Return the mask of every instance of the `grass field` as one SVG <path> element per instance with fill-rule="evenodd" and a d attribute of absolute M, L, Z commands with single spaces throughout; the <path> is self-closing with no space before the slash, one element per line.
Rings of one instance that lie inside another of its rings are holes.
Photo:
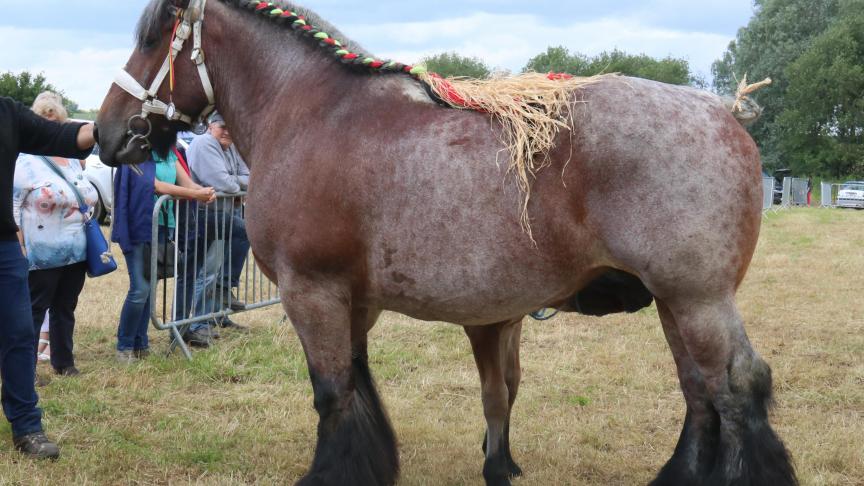
<path fill-rule="evenodd" d="M 0 424 L 0 484 L 286 484 L 299 477 L 311 461 L 316 421 L 303 353 L 290 325 L 280 324 L 282 310 L 274 308 L 243 314 L 235 319 L 253 327 L 249 335 L 225 333 L 214 349 L 197 353 L 189 363 L 178 352 L 168 358 L 160 354 L 130 367 L 115 364 L 113 346 L 117 319 L 127 284 L 124 268 L 120 272 L 87 282 L 79 308 L 76 335 L 77 364 L 84 374 L 75 378 L 55 377 L 39 391 L 49 434 L 62 444 L 62 458 L 54 463 L 32 463 L 13 452 L 8 423 Z M 864 212 L 811 209 L 796 209 L 767 214 L 753 264 L 738 296 L 752 343 L 773 368 L 777 404 L 771 420 L 791 451 L 803 485 L 864 485 Z M 514 412 L 512 429 L 514 455 L 526 474 L 516 485 L 634 485 L 647 483 L 671 454 L 685 412 L 672 361 L 653 306 L 637 314 L 591 318 L 564 314 L 546 322 L 526 321 L 522 342 L 523 382 Z M 458 326 L 417 322 L 397 314 L 385 314 L 370 338 L 371 365 L 400 441 L 403 485 L 481 485 L 483 422 L 478 380 L 467 340 Z M 155 351 L 167 349 L 167 334 L 150 330 Z"/>

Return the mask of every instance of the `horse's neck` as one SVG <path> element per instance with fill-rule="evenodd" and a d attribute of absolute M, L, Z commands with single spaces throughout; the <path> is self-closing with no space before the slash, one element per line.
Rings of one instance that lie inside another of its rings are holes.
<path fill-rule="evenodd" d="M 242 149 L 245 141 L 253 144 L 261 136 L 254 127 L 286 127 L 307 125 L 328 111 L 333 102 L 362 89 L 370 77 L 358 76 L 331 59 L 307 40 L 286 29 L 276 29 L 241 12 L 224 6 L 219 2 L 212 2 L 214 8 L 208 14 L 203 46 L 208 55 L 208 68 L 212 78 L 218 108 L 230 123 L 233 136 Z M 268 137 L 279 136 L 272 132 L 263 135 Z M 247 123 L 254 118 L 258 123 Z"/>

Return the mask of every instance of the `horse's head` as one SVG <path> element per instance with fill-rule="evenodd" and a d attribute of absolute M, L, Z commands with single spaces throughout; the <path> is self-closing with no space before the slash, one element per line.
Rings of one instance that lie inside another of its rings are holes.
<path fill-rule="evenodd" d="M 135 48 L 125 67 L 117 76 L 101 107 L 97 121 L 100 156 L 103 162 L 112 166 L 141 163 L 149 158 L 151 149 L 166 154 L 179 131 L 187 129 L 212 111 L 214 105 L 212 87 L 204 65 L 204 55 L 201 49 L 201 30 L 206 0 L 151 0 L 139 20 Z"/>

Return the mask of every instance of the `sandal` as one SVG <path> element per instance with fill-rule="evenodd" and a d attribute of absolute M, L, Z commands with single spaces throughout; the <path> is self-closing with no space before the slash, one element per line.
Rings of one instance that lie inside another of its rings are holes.
<path fill-rule="evenodd" d="M 50 341 L 46 339 L 39 338 L 39 344 L 45 344 L 46 346 L 42 352 L 37 354 L 37 360 L 40 362 L 45 362 L 50 361 Z"/>

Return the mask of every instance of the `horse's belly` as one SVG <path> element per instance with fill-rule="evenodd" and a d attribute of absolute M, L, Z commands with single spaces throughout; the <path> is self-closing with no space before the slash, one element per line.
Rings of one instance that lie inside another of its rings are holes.
<path fill-rule="evenodd" d="M 446 321 L 461 324 L 486 324 L 517 318 L 546 305 L 562 301 L 575 292 L 589 276 L 594 257 L 588 252 L 582 252 L 577 256 L 550 251 L 554 246 L 548 243 L 541 249 L 531 245 L 530 238 L 515 225 L 515 232 L 494 232 L 466 234 L 460 237 L 454 233 L 452 239 L 440 235 L 412 240 L 392 240 L 391 244 L 379 244 L 369 257 L 369 280 L 368 296 L 373 306 L 402 313 L 418 319 Z"/>

